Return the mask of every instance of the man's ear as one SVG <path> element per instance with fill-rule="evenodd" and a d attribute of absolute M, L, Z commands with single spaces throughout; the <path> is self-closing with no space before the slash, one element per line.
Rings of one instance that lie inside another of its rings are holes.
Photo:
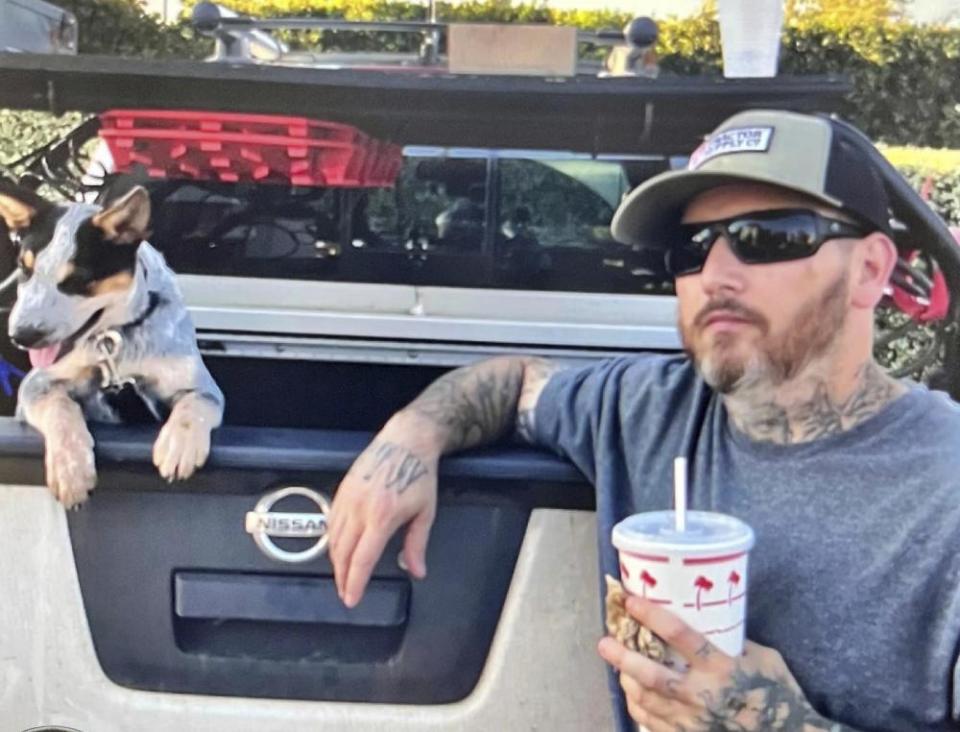
<path fill-rule="evenodd" d="M 149 193 L 143 188 L 138 185 L 121 198 L 99 213 L 93 216 L 92 223 L 103 231 L 106 239 L 121 244 L 138 244 L 146 237 L 151 214 Z"/>
<path fill-rule="evenodd" d="M 860 240 L 854 259 L 856 265 L 851 293 L 854 306 L 872 309 L 878 305 L 888 284 L 897 261 L 898 254 L 895 244 L 883 233 L 875 232 Z"/>
<path fill-rule="evenodd" d="M 14 232 L 28 228 L 37 215 L 52 205 L 37 194 L 26 188 L 0 180 L 0 216 L 4 221 L 8 230 Z"/>

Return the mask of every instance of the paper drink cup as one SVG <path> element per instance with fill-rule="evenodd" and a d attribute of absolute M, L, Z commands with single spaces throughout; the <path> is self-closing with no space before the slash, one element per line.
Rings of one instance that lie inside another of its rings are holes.
<path fill-rule="evenodd" d="M 686 511 L 686 530 L 677 532 L 673 510 L 633 514 L 614 526 L 611 539 L 619 554 L 621 581 L 627 592 L 661 605 L 678 616 L 726 654 L 734 655 L 742 654 L 745 632 L 748 554 L 754 543 L 754 533 L 748 525 L 739 519 L 720 513 L 701 511 Z M 673 654 L 673 665 L 682 668 L 687 667 L 681 658 Z"/>
<path fill-rule="evenodd" d="M 777 73 L 783 18 L 783 0 L 719 0 L 718 9 L 723 61 L 723 75 L 728 78 L 761 77 L 775 77 Z"/>

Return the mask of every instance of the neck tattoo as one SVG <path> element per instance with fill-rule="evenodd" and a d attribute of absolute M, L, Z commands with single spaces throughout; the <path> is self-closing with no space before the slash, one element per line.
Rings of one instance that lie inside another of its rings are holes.
<path fill-rule="evenodd" d="M 847 396 L 839 400 L 832 396 L 826 380 L 819 377 L 809 381 L 811 387 L 806 398 L 795 400 L 778 400 L 767 393 L 760 399 L 757 394 L 742 395 L 731 394 L 723 399 L 735 426 L 754 441 L 787 444 L 807 442 L 851 429 L 874 415 L 907 390 L 906 386 L 885 374 L 875 362 L 869 361 L 858 369 L 852 389 Z"/>

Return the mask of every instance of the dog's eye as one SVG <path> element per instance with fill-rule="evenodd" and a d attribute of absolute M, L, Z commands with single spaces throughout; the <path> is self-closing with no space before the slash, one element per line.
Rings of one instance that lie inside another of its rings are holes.
<path fill-rule="evenodd" d="M 57 284 L 57 288 L 65 294 L 72 295 L 88 295 L 91 282 L 90 272 L 82 268 L 76 268 Z"/>

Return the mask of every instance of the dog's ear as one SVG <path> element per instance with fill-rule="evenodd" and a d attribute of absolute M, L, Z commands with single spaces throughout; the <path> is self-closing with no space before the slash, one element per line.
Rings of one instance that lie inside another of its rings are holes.
<path fill-rule="evenodd" d="M 93 216 L 92 223 L 103 231 L 106 239 L 121 244 L 139 244 L 146 236 L 151 214 L 149 193 L 143 188 L 138 185 L 121 198 L 99 213 Z"/>
<path fill-rule="evenodd" d="M 34 218 L 52 205 L 31 190 L 0 179 L 0 216 L 4 221 L 9 231 L 15 232 L 29 227 Z"/>

